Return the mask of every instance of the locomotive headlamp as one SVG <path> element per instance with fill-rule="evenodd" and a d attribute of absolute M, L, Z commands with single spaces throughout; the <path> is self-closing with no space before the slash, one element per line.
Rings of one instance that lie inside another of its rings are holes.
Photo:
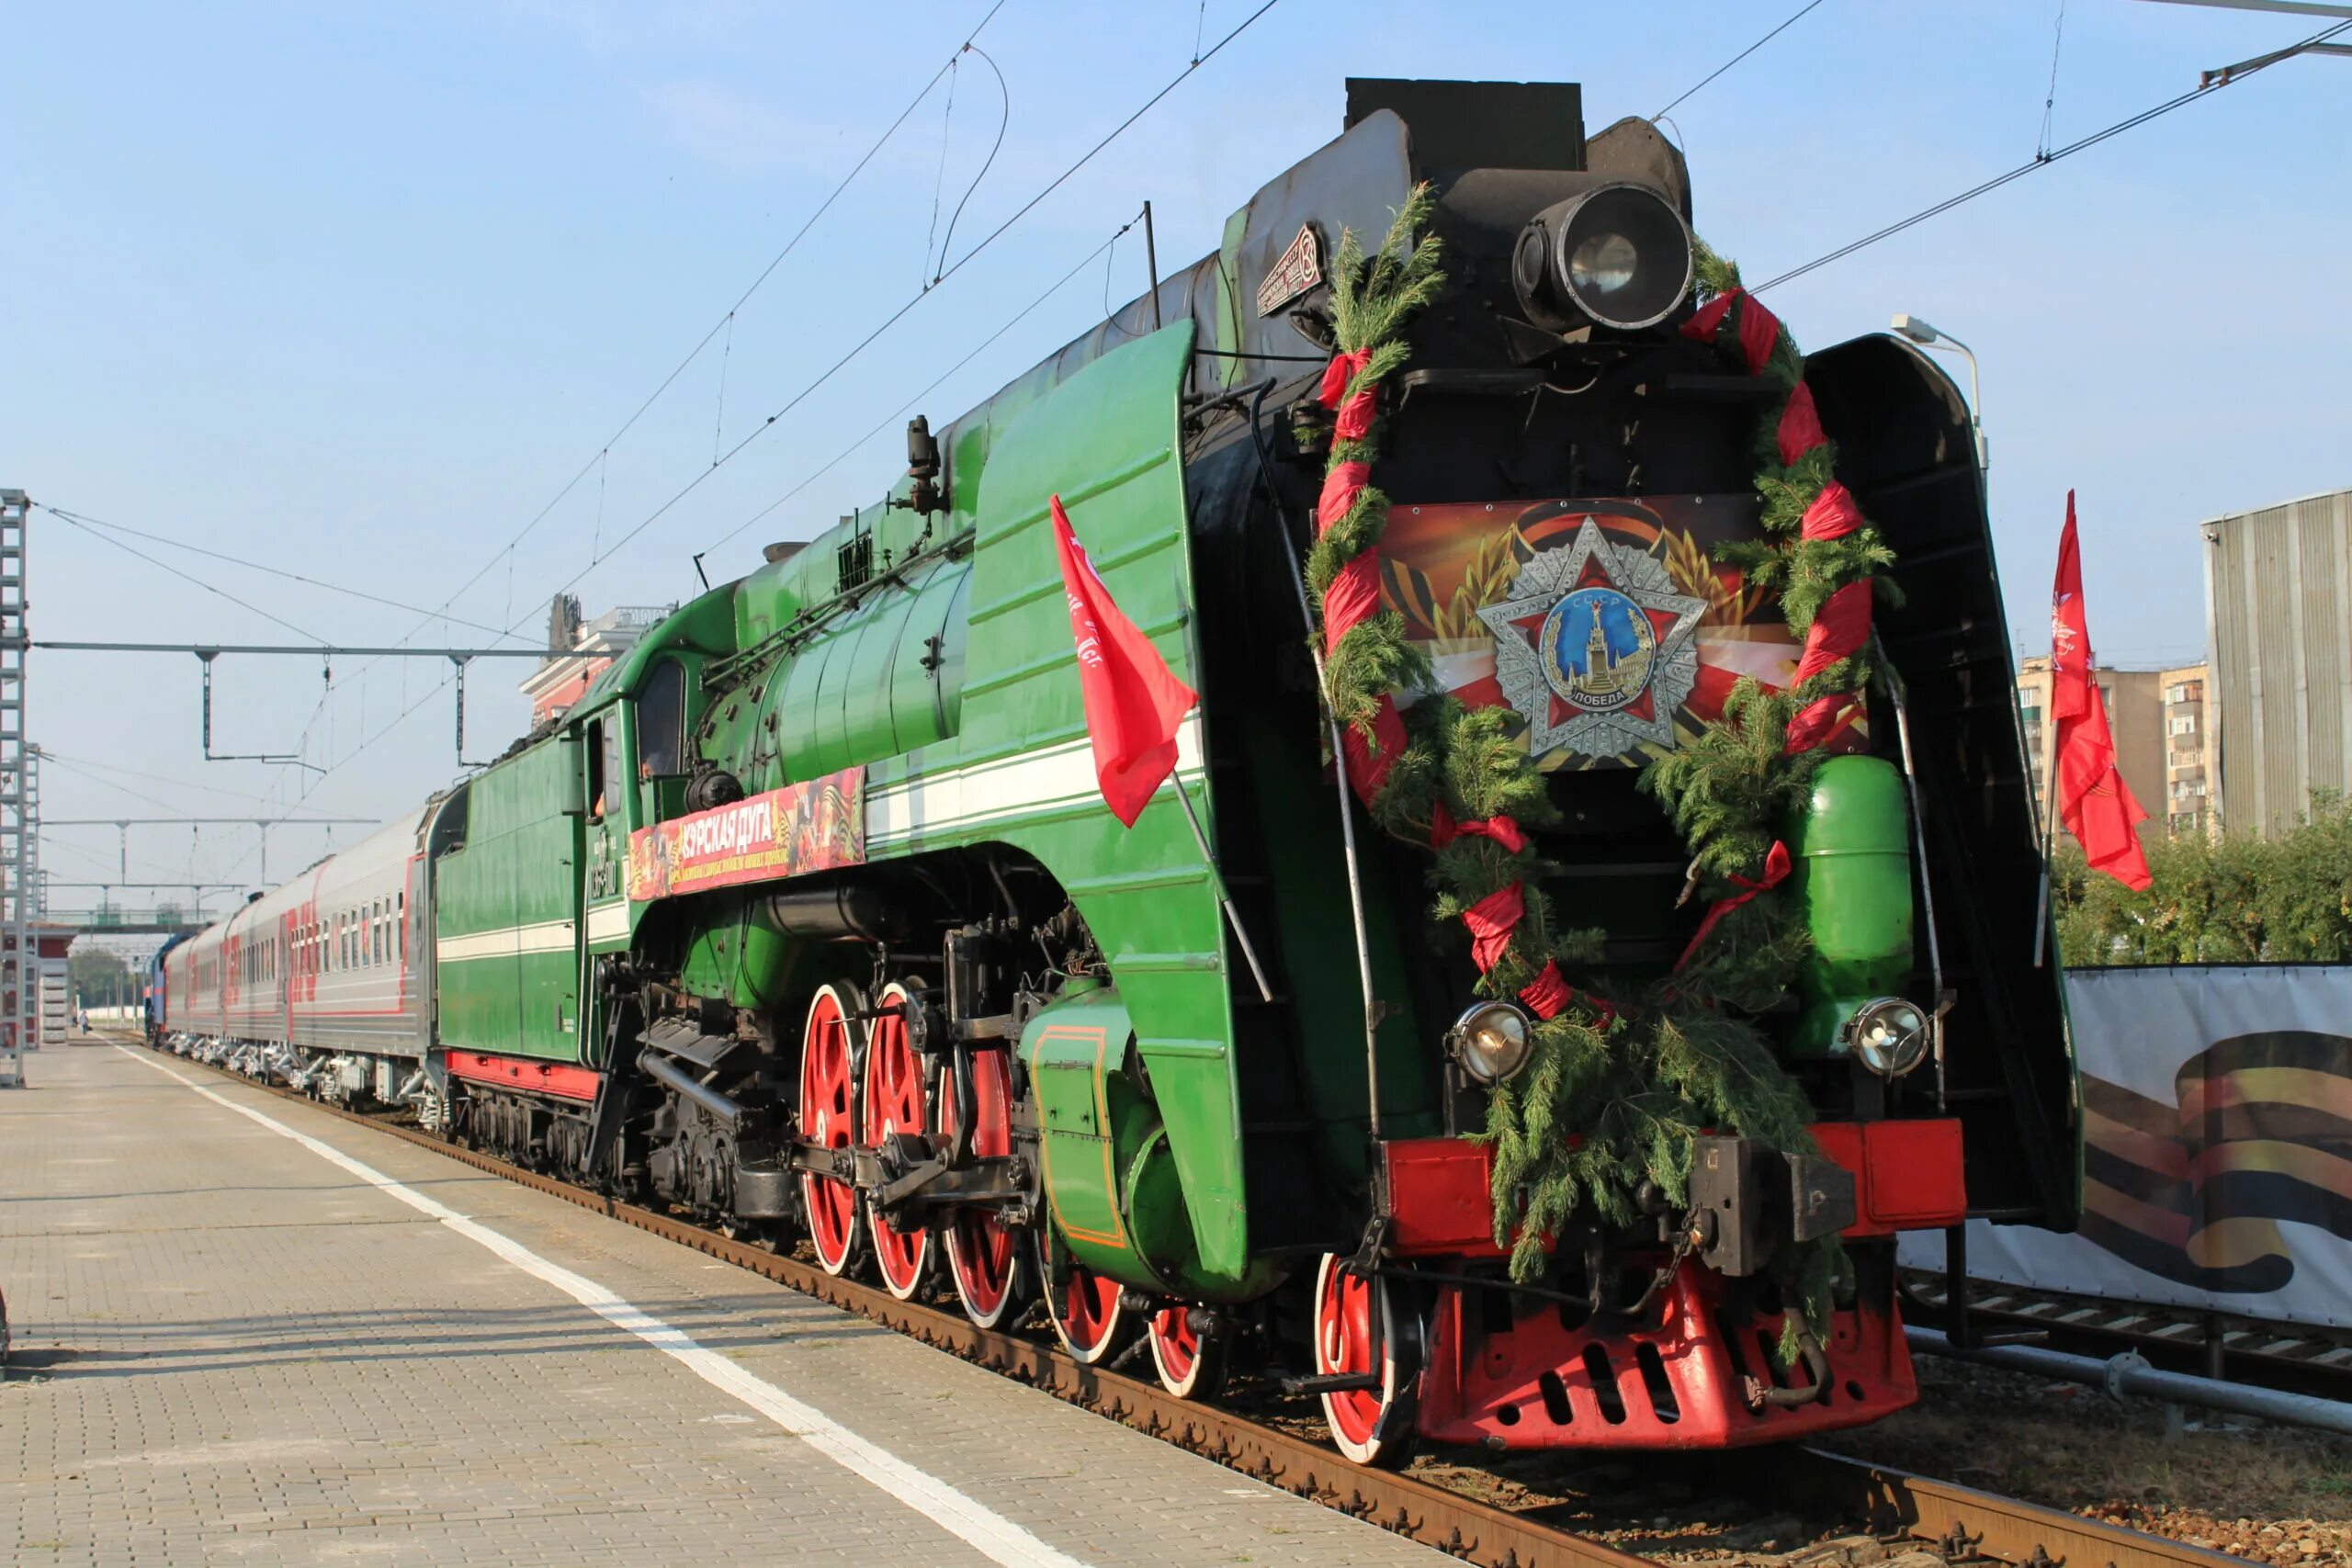
<path fill-rule="evenodd" d="M 1526 1065 L 1532 1039 L 1529 1017 L 1517 1006 L 1505 1002 L 1481 1002 L 1464 1012 L 1449 1032 L 1449 1043 L 1466 1074 L 1482 1085 L 1491 1087 L 1510 1079 Z"/>
<path fill-rule="evenodd" d="M 1521 304 L 1538 322 L 1563 328 L 1577 318 L 1622 331 L 1654 325 L 1675 309 L 1689 292 L 1693 274 L 1693 250 L 1690 233 L 1677 209 L 1659 193 L 1639 184 L 1603 183 L 1539 212 L 1523 229 L 1513 257 L 1514 284 Z"/>
<path fill-rule="evenodd" d="M 1890 1080 L 1910 1073 L 1927 1058 L 1929 1046 L 1928 1021 L 1923 1010 L 1897 996 L 1865 1002 L 1849 1019 L 1843 1032 L 1850 1051 L 1872 1072 Z"/>

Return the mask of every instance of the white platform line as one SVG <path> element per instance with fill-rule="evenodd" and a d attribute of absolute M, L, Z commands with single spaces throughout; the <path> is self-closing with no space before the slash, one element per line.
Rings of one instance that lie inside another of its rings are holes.
<path fill-rule="evenodd" d="M 140 1049 L 117 1045 L 118 1049 L 215 1102 L 274 1131 L 491 1251 L 518 1269 L 560 1290 L 593 1312 L 684 1364 L 702 1379 L 798 1437 L 819 1452 L 1009 1568 L 1087 1568 L 958 1490 L 864 1438 L 599 1285 L 328 1145 L 182 1076 Z"/>

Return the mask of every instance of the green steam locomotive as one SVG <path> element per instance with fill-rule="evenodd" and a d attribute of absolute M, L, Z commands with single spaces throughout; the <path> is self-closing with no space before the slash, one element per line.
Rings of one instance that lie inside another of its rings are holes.
<path fill-rule="evenodd" d="M 1977 1216 L 2070 1227 L 2079 1193 L 2078 1118 L 2056 968 L 2029 922 L 2040 873 L 2006 631 L 1966 410 L 1951 385 L 1905 344 L 1872 336 L 1812 355 L 1803 372 L 1845 486 L 1894 553 L 1871 684 L 1784 820 L 1789 874 L 1767 895 L 1804 948 L 1786 993 L 1740 1006 L 1810 1110 L 1795 1144 L 1697 1127 L 1676 1169 L 1527 1235 L 1497 1181 L 1487 1106 L 1525 1073 L 1533 1003 L 1481 994 L 1469 940 L 1430 916 L 1430 850 L 1377 824 L 1350 787 L 1301 570 L 1335 435 L 1323 385 L 1347 233 L 1376 237 L 1424 185 L 1444 282 L 1402 330 L 1371 469 L 1388 500 L 1376 608 L 1417 656 L 1402 703 L 1481 713 L 1547 797 L 1532 836 L 1547 907 L 1588 931 L 1598 1039 L 1671 976 L 1708 915 L 1678 828 L 1640 780 L 1803 660 L 1785 615 L 1724 558 L 1760 536 L 1755 434 L 1772 380 L 1685 326 L 1700 306 L 1684 162 L 1646 120 L 1587 136 L 1573 85 L 1354 81 L 1343 135 L 1265 186 L 1227 223 L 1222 244 L 937 433 L 914 422 L 906 478 L 833 529 L 684 606 L 616 662 L 562 718 L 405 826 L 394 953 L 429 1004 L 368 1058 L 413 1057 L 451 1135 L 874 1275 L 900 1297 L 949 1291 L 984 1325 L 1043 1310 L 1069 1351 L 1091 1363 L 1142 1354 L 1176 1392 L 1206 1399 L 1240 1365 L 1316 1397 L 1351 1459 L 1394 1464 L 1419 1439 L 1500 1448 L 1741 1445 L 1871 1420 L 1917 1397 L 1895 1303 L 1893 1235 Z M 1201 701 L 1179 729 L 1173 777 L 1125 828 L 1099 795 L 1047 507 L 1061 496 L 1107 588 Z M 275 1005 L 236 1015 L 167 976 L 165 1031 L 300 1034 L 306 977 L 339 960 L 296 908 Z M 1785 1263 L 1830 1237 L 1844 1250 L 1826 1305 L 1801 1312 Z"/>

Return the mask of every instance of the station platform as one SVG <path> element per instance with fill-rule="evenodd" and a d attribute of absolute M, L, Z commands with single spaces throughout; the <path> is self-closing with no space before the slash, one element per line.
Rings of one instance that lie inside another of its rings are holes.
<path fill-rule="evenodd" d="M 1435 1564 L 1442 1555 L 1262 1484 L 673 1244 L 200 1067 L 126 1043 L 45 1050 L 26 1089 L 0 1092 L 0 1272 L 16 1348 L 0 1395 L 0 1560 L 17 1564 L 676 1563 Z"/>

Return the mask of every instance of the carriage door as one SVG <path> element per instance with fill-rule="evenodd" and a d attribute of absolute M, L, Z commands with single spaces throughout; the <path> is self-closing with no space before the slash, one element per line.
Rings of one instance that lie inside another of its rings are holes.
<path fill-rule="evenodd" d="M 577 747 L 564 744 L 541 744 L 512 761 L 522 813 L 512 836 L 514 857 L 508 870 L 514 879 L 515 960 L 519 992 L 520 1053 L 536 1057 L 577 1061 L 580 1041 L 578 943 L 582 818 L 571 808 L 577 796 Z"/>
<path fill-rule="evenodd" d="M 598 953 L 626 949 L 629 933 L 626 875 L 630 818 L 620 726 L 621 705 L 615 703 L 584 727 L 580 747 L 582 849 L 580 883 L 583 914 L 580 983 L 582 1016 L 582 1061 L 604 1066 L 606 1023 L 602 1014 L 603 998 L 595 980 Z"/>

